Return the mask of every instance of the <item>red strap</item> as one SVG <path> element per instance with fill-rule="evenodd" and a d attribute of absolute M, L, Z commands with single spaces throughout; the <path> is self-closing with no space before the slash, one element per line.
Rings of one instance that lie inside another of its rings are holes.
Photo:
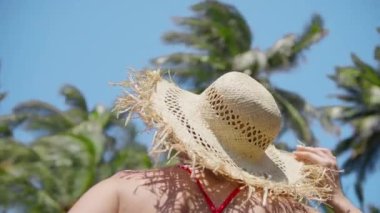
<path fill-rule="evenodd" d="M 240 191 L 240 187 L 238 187 L 229 194 L 229 195 L 217 209 L 214 204 L 210 198 L 207 194 L 203 186 L 199 180 L 200 179 L 195 178 L 197 184 L 206 201 L 209 208 L 212 213 L 222 213 L 223 211 L 233 199 Z M 179 165 L 179 167 L 185 170 L 190 174 L 192 173 L 191 169 L 188 166 L 184 165 Z"/>

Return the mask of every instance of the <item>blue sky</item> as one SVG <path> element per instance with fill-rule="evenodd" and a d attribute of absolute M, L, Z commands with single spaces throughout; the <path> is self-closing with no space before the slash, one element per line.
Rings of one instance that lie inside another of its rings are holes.
<path fill-rule="evenodd" d="M 166 45 L 160 40 L 163 33 L 169 30 L 179 29 L 172 23 L 172 17 L 190 15 L 189 6 L 198 1 L 191 0 L 131 1 L 67 0 L 63 1 L 43 0 L 0 0 L 0 58 L 1 62 L 0 79 L 0 91 L 8 91 L 8 96 L 0 105 L 0 114 L 9 113 L 16 104 L 26 100 L 39 99 L 64 108 L 63 100 L 58 94 L 59 88 L 64 84 L 68 83 L 76 86 L 84 93 L 90 107 L 100 104 L 111 106 L 116 97 L 120 92 L 119 88 L 110 87 L 108 83 L 121 80 L 126 77 L 128 68 L 140 69 L 149 66 L 149 59 L 185 48 Z M 339 103 L 327 96 L 337 92 L 334 85 L 326 76 L 334 72 L 334 66 L 351 64 L 350 53 L 354 52 L 366 62 L 376 66 L 373 56 L 374 46 L 380 43 L 380 37 L 374 29 L 380 25 L 380 1 L 372 0 L 357 1 L 343 0 L 330 1 L 326 0 L 314 1 L 291 0 L 287 1 L 264 0 L 260 1 L 243 0 L 237 1 L 229 0 L 245 17 L 253 32 L 254 37 L 252 47 L 264 50 L 270 47 L 276 40 L 289 33 L 301 33 L 313 14 L 318 13 L 322 16 L 329 33 L 327 37 L 305 53 L 299 65 L 289 73 L 276 75 L 272 80 L 274 84 L 299 93 L 315 106 L 329 105 Z M 366 197 L 368 203 L 378 203 L 377 194 L 380 190 L 380 184 L 375 180 L 380 178 L 378 173 L 367 180 Z M 314 128 L 322 146 L 333 148 L 339 138 L 327 134 L 315 123 Z M 347 177 L 343 182 L 345 190 L 354 203 L 358 203 L 353 193 L 353 177 Z M 140 139 L 145 143 L 149 143 L 150 135 L 144 135 Z M 350 134 L 350 129 L 346 128 L 340 138 Z M 297 140 L 291 135 L 285 135 L 285 139 L 291 141 Z"/>

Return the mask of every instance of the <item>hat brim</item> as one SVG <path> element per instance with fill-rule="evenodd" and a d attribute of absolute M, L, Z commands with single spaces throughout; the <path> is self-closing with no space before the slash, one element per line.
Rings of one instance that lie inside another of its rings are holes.
<path fill-rule="evenodd" d="M 182 151 L 187 153 L 190 158 L 195 158 L 202 162 L 202 166 L 222 173 L 234 179 L 238 179 L 244 176 L 253 176 L 277 182 L 295 183 L 302 178 L 302 163 L 295 160 L 291 153 L 277 150 L 274 145 L 270 145 L 259 159 L 254 159 L 240 155 L 234 155 L 234 153 L 228 152 L 211 129 L 209 128 L 207 123 L 204 119 L 197 104 L 200 102 L 200 96 L 179 88 L 175 84 L 164 81 L 157 82 L 156 90 L 152 95 L 151 100 L 153 107 L 164 122 L 169 125 L 178 141 L 186 148 Z"/>
<path fill-rule="evenodd" d="M 298 199 L 303 198 L 324 201 L 330 198 L 332 187 L 325 181 L 327 177 L 326 168 L 315 165 L 305 165 L 295 160 L 290 153 L 278 150 L 272 144 L 267 148 L 264 155 L 256 162 L 251 162 L 228 153 L 221 145 L 200 114 L 196 106 L 200 96 L 181 89 L 174 84 L 162 79 L 160 73 L 156 71 L 141 72 L 131 77 L 129 81 L 120 84 L 129 88 L 127 95 L 119 98 L 116 103 L 115 110 L 120 113 L 128 111 L 138 113 L 147 126 L 157 128 L 157 135 L 153 142 L 155 147 L 162 146 L 168 150 L 173 148 L 181 152 L 185 152 L 192 161 L 192 166 L 204 167 L 249 187 L 251 193 L 256 189 L 269 190 L 273 196 L 287 194 Z"/>

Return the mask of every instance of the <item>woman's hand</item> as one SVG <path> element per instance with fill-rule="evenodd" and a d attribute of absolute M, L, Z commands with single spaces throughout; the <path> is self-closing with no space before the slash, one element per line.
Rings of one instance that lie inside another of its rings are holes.
<path fill-rule="evenodd" d="M 316 147 L 297 146 L 297 148 L 295 152 L 294 153 L 296 159 L 303 162 L 307 164 L 316 164 L 330 169 L 333 171 L 337 171 L 332 174 L 334 174 L 333 178 L 330 183 L 333 187 L 333 197 L 335 196 L 339 196 L 343 195 L 339 178 L 338 169 L 336 158 L 329 149 Z"/>
<path fill-rule="evenodd" d="M 331 171 L 335 171 L 330 183 L 333 187 L 333 193 L 331 199 L 327 201 L 327 204 L 333 207 L 336 212 L 362 212 L 354 206 L 344 195 L 342 191 L 339 176 L 337 162 L 336 158 L 329 149 L 316 147 L 297 146 L 297 149 L 293 152 L 296 159 L 303 162 L 307 164 L 315 164 L 323 166 L 327 168 L 331 169 Z"/>

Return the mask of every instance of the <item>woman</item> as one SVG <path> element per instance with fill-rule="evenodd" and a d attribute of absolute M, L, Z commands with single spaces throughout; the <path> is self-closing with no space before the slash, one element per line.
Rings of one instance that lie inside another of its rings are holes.
<path fill-rule="evenodd" d="M 153 142 L 152 153 L 175 150 L 180 157 L 181 163 L 177 166 L 145 171 L 122 171 L 94 186 L 74 205 L 70 212 L 311 212 L 316 211 L 307 205 L 306 200 L 314 200 L 328 203 L 337 212 L 360 212 L 344 196 L 340 188 L 335 158 L 330 151 L 322 148 L 300 147 L 292 154 L 275 148 L 272 143 L 279 132 L 281 123 L 281 114 L 272 96 L 260 83 L 243 73 L 230 72 L 219 78 L 200 95 L 192 94 L 161 78 L 159 71 L 138 73 L 130 81 L 122 84 L 132 90 L 125 97 L 119 98 L 115 109 L 121 113 L 128 111 L 138 113 L 148 126 L 157 128 L 157 133 Z"/>

